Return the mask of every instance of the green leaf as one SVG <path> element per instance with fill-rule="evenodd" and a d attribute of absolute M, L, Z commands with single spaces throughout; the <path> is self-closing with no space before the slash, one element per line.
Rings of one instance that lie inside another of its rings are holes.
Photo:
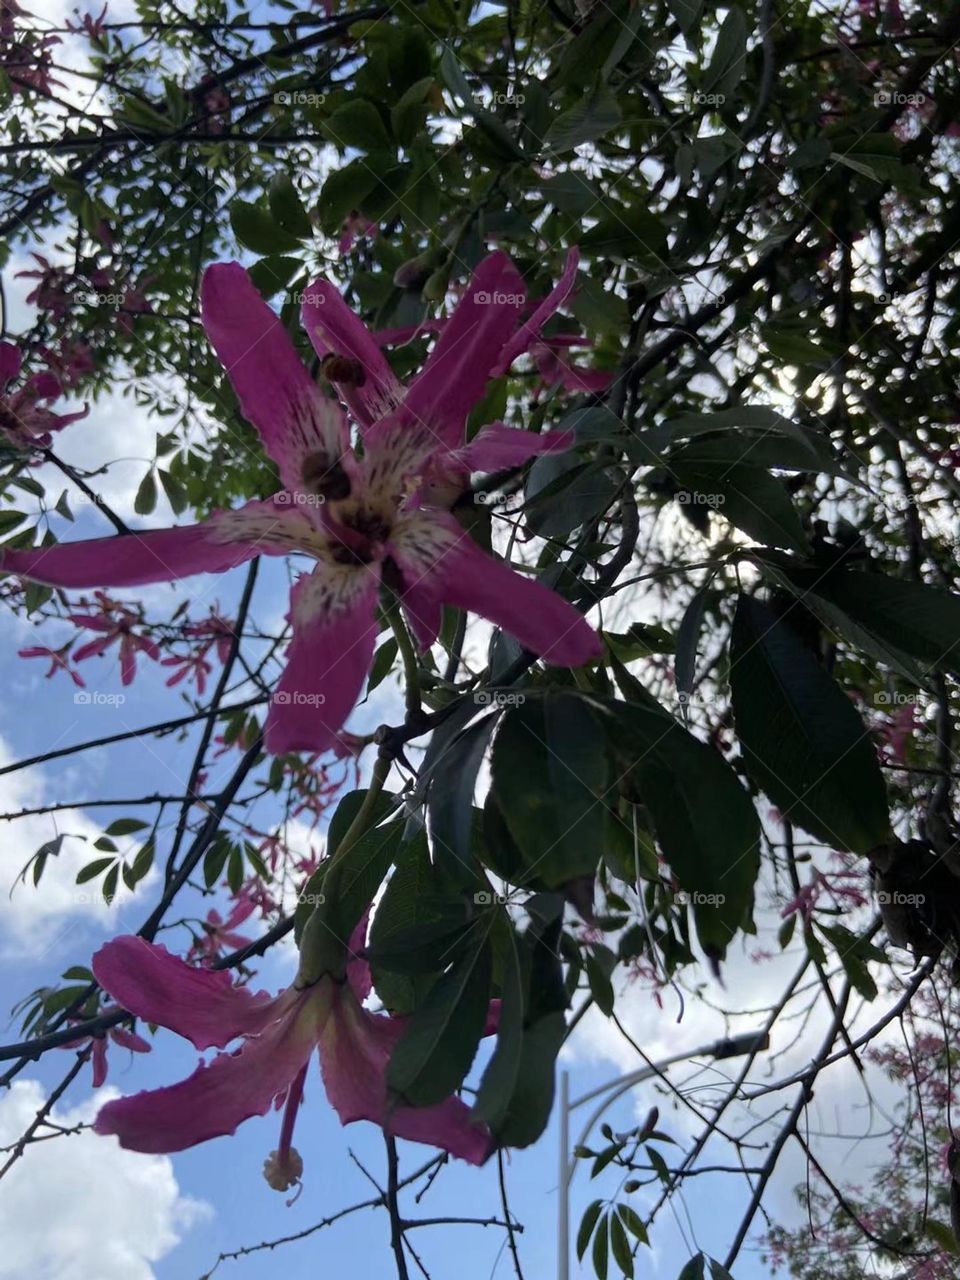
<path fill-rule="evenodd" d="M 450 46 L 443 44 L 440 62 L 440 73 L 444 82 L 456 101 L 472 111 L 474 105 L 473 92 L 461 68 L 460 62 Z"/>
<path fill-rule="evenodd" d="M 668 7 L 676 19 L 684 35 L 689 34 L 698 23 L 704 6 L 704 0 L 668 0 Z"/>
<path fill-rule="evenodd" d="M 184 488 L 167 470 L 158 467 L 157 472 L 163 489 L 173 512 L 177 515 L 182 514 L 189 504 L 188 498 Z"/>
<path fill-rule="evenodd" d="M 116 860 L 112 857 L 97 859 L 83 867 L 77 874 L 76 879 L 76 884 L 83 884 L 97 877 L 109 867 L 114 865 Z"/>
<path fill-rule="evenodd" d="M 630 262 L 634 261 L 660 267 L 667 252 L 667 233 L 664 224 L 644 207 L 638 205 L 628 208 L 617 208 L 614 212 L 601 216 L 596 224 L 580 236 L 580 247 L 586 253 Z"/>
<path fill-rule="evenodd" d="M 466 952 L 431 989 L 421 1005 L 412 1015 L 392 1054 L 387 1073 L 388 1088 L 409 1104 L 423 1106 L 439 1103 L 460 1087 L 473 1061 L 487 1017 L 492 972 L 489 942 L 484 938 L 479 945 Z"/>
<path fill-rule="evenodd" d="M 623 1224 L 619 1216 L 611 1214 L 609 1220 L 611 1252 L 624 1277 L 633 1280 L 634 1272 L 634 1267 L 630 1244 Z"/>
<path fill-rule="evenodd" d="M 298 240 L 310 239 L 312 235 L 312 228 L 308 214 L 290 177 L 282 173 L 276 176 L 270 184 L 269 197 L 270 210 L 276 223 L 285 231 Z"/>
<path fill-rule="evenodd" d="M 149 824 L 141 820 L 133 818 L 120 818 L 111 823 L 106 829 L 106 834 L 110 836 L 125 836 L 146 829 Z"/>
<path fill-rule="evenodd" d="M 864 854 L 889 838 L 890 831 L 884 783 L 874 746 L 850 700 L 799 639 L 770 609 L 751 597 L 740 596 L 731 638 L 730 677 L 735 724 L 747 771 L 786 817 L 832 847 Z"/>
<path fill-rule="evenodd" d="M 336 234 L 350 213 L 362 209 L 365 200 L 378 184 L 378 174 L 369 161 L 358 159 L 343 167 L 332 171 L 324 182 L 317 207 L 322 228 L 327 235 Z"/>
<path fill-rule="evenodd" d="M 640 1216 L 631 1206 L 621 1202 L 616 1207 L 616 1211 L 624 1225 L 639 1242 L 645 1244 L 649 1243 L 647 1230 Z"/>
<path fill-rule="evenodd" d="M 694 686 L 697 648 L 705 610 L 710 594 L 710 580 L 696 592 L 685 610 L 678 630 L 675 663 L 675 684 L 685 719 L 687 714 L 689 699 Z"/>
<path fill-rule="evenodd" d="M 511 924 L 503 920 L 498 933 L 501 967 L 501 1005 L 496 1046 L 482 1077 L 472 1112 L 480 1120 L 486 1122 L 495 1136 L 508 1112 L 515 1093 L 521 1067 L 524 1029 L 524 984 L 516 938 Z"/>
<path fill-rule="evenodd" d="M 622 119 L 622 112 L 615 98 L 605 84 L 598 80 L 589 93 L 574 106 L 557 117 L 551 124 L 544 139 L 544 149 L 554 153 L 569 151 L 585 143 L 594 141 L 604 136 L 619 125 Z"/>
<path fill-rule="evenodd" d="M 746 464 L 714 465 L 672 457 L 668 461 L 669 472 L 682 490 L 703 500 L 703 504 L 760 542 L 790 549 L 805 554 L 810 548 L 793 503 L 784 485 L 763 469 Z"/>
<path fill-rule="evenodd" d="M 589 706 L 576 694 L 551 692 L 544 697 L 532 698 L 505 713 L 495 739 L 492 758 L 492 788 L 495 800 L 528 868 L 552 887 L 595 871 L 604 848 L 605 810 L 602 800 L 608 787 L 609 775 L 604 735 Z"/>
<path fill-rule="evenodd" d="M 704 1280 L 704 1270 L 705 1258 L 702 1253 L 690 1259 L 684 1267 L 679 1275 L 678 1280 Z"/>
<path fill-rule="evenodd" d="M 608 1270 L 609 1242 L 609 1219 L 605 1216 L 598 1224 L 594 1235 L 592 1253 L 592 1260 L 597 1280 L 607 1280 Z"/>
<path fill-rule="evenodd" d="M 477 869 L 471 842 L 472 830 L 473 800 L 477 777 L 493 730 L 499 720 L 499 713 L 492 713 L 465 729 L 448 747 L 432 772 L 428 794 L 428 808 L 435 860 L 458 879 L 469 881 Z"/>
<path fill-rule="evenodd" d="M 704 78 L 703 88 L 705 92 L 726 96 L 732 94 L 743 77 L 745 68 L 748 28 L 745 13 L 736 5 L 731 5 L 720 27 L 712 58 Z"/>
<path fill-rule="evenodd" d="M 814 614 L 853 644 L 905 674 L 911 680 L 920 681 L 924 677 L 917 661 L 925 666 L 960 674 L 960 595 L 909 580 L 856 570 L 808 565 L 765 552 L 755 558 L 766 575 L 795 593 Z"/>
<path fill-rule="evenodd" d="M 155 508 L 157 500 L 157 486 L 152 468 L 144 476 L 138 488 L 134 501 L 134 509 L 137 514 L 144 515 L 150 514 Z"/>
<path fill-rule="evenodd" d="M 398 653 L 398 644 L 395 636 L 388 636 L 378 648 L 375 654 L 371 668 L 368 683 L 368 693 L 379 686 L 392 669 Z"/>
<path fill-rule="evenodd" d="M 156 850 L 156 844 L 152 835 L 144 844 L 138 852 L 130 868 L 129 879 L 127 879 L 128 887 L 132 889 L 147 875 L 152 867 Z"/>
<path fill-rule="evenodd" d="M 600 1200 L 595 1200 L 589 1205 L 582 1218 L 577 1237 L 576 1248 L 578 1260 L 582 1260 L 600 1215 L 604 1203 Z"/>
<path fill-rule="evenodd" d="M 356 98 L 337 109 L 325 122 L 325 129 L 337 146 L 355 148 L 368 152 L 386 152 L 392 148 L 392 143 L 379 110 L 372 102 L 362 98 Z"/>
<path fill-rule="evenodd" d="M 241 245 L 259 254 L 275 255 L 300 249 L 300 240 L 282 228 L 269 211 L 254 204 L 240 200 L 234 200 L 230 207 L 230 220 L 235 236 Z"/>
<path fill-rule="evenodd" d="M 629 769 L 625 781 L 631 796 L 646 806 L 662 851 L 685 894 L 689 896 L 701 944 L 710 956 L 721 957 L 734 934 L 747 920 L 759 865 L 760 828 L 755 809 L 730 766 L 717 751 L 692 736 L 648 695 L 640 702 L 610 704 L 617 744 L 622 753 L 621 764 Z"/>
<path fill-rule="evenodd" d="M 609 507 L 618 487 L 608 470 L 584 462 L 571 453 L 545 455 L 536 460 L 526 481 L 524 514 L 529 528 L 542 537 L 562 537 L 589 522 Z"/>
<path fill-rule="evenodd" d="M 28 518 L 25 514 L 12 510 L 0 511 L 0 536 L 4 535 L 20 525 Z"/>

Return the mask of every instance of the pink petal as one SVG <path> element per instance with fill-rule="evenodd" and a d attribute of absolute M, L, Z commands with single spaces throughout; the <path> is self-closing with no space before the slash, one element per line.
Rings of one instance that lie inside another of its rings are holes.
<path fill-rule="evenodd" d="M 107 1079 L 108 1069 L 106 1050 L 106 1040 L 101 1037 L 93 1040 L 92 1045 L 92 1083 L 94 1088 L 100 1088 Z"/>
<path fill-rule="evenodd" d="M 577 666 L 601 655 L 600 638 L 577 609 L 555 592 L 534 579 L 522 575 L 480 549 L 454 519 L 445 513 L 421 511 L 407 514 L 396 524 L 390 549 L 404 576 L 403 602 L 407 610 L 425 619 L 439 602 L 474 611 L 511 633 L 520 643 L 546 661 L 560 666 Z"/>
<path fill-rule="evenodd" d="M 303 324 L 318 354 L 322 357 L 332 353 L 358 362 L 364 374 L 363 384 L 358 386 L 350 382 L 337 382 L 336 389 L 351 409 L 361 427 L 368 426 L 394 409 L 401 399 L 402 389 L 372 334 L 344 301 L 338 290 L 322 277 L 312 283 L 305 292 L 302 307 Z"/>
<path fill-rule="evenodd" d="M 284 1093 L 308 1061 L 329 1010 L 330 984 L 322 983 L 299 995 L 289 1014 L 266 1033 L 248 1041 L 234 1054 L 218 1054 L 210 1065 L 202 1064 L 189 1078 L 173 1086 L 141 1093 L 106 1104 L 95 1117 L 94 1130 L 101 1135 L 116 1135 L 124 1148 L 149 1153 L 176 1152 L 216 1137 L 232 1134 L 243 1120 L 268 1113 L 278 1095 Z"/>
<path fill-rule="evenodd" d="M 110 1032 L 111 1038 L 120 1046 L 136 1053 L 147 1053 L 152 1051 L 152 1045 L 137 1034 L 122 1027 L 113 1027 Z"/>
<path fill-rule="evenodd" d="M 369 965 L 362 953 L 366 945 L 370 914 L 370 908 L 368 908 L 354 929 L 348 942 L 348 951 L 350 955 L 346 968 L 347 980 L 356 998 L 361 1004 L 369 995 L 372 989 L 372 977 Z"/>
<path fill-rule="evenodd" d="M 118 1004 L 136 1016 L 165 1027 L 189 1039 L 197 1049 L 222 1048 L 240 1036 L 258 1035 L 283 1015 L 287 1002 L 284 996 L 273 998 L 262 992 L 254 994 L 248 988 L 235 986 L 229 973 L 191 967 L 162 947 L 135 936 L 121 936 L 105 944 L 94 956 L 91 967 L 98 982 Z"/>
<path fill-rule="evenodd" d="M 313 382 L 279 318 L 264 301 L 246 272 L 237 262 L 210 265 L 204 276 L 202 288 L 202 317 L 204 328 L 236 391 L 245 416 L 257 428 L 267 452 L 277 462 L 284 485 L 292 490 L 302 487 L 304 460 L 318 454 L 327 458 L 330 466 L 340 458 L 348 442 L 348 430 L 341 408 Z"/>
<path fill-rule="evenodd" d="M 574 433 L 565 431 L 551 431 L 541 434 L 508 427 L 505 423 L 496 422 L 483 427 L 469 444 L 455 453 L 455 457 L 471 471 L 491 471 L 519 465 L 533 457 L 548 453 L 562 452 L 572 447 L 575 441 Z"/>
<path fill-rule="evenodd" d="M 169 581 L 204 572 L 222 572 L 245 562 L 259 554 L 288 554 L 298 530 L 308 528 L 305 517 L 290 508 L 276 507 L 272 501 L 254 501 L 235 511 L 219 512 L 201 523 L 20 551 L 7 551 L 0 556 L 0 569 L 57 587 L 78 588 L 98 586 L 123 587 Z"/>
<path fill-rule="evenodd" d="M 504 347 L 494 368 L 492 376 L 500 376 L 506 373 L 513 361 L 530 347 L 538 336 L 543 326 L 564 302 L 573 288 L 579 261 L 579 250 L 572 246 L 568 251 L 565 267 L 561 278 L 550 292 L 537 306 L 530 317 Z"/>
<path fill-rule="evenodd" d="M 411 418 L 429 428 L 437 442 L 456 449 L 462 442 L 467 415 L 484 394 L 494 364 L 517 327 L 526 297 L 524 282 L 509 257 L 497 250 L 480 263 L 456 309 L 447 321 L 423 369 L 410 387 L 404 402 L 404 409 Z"/>
<path fill-rule="evenodd" d="M 287 653 L 287 666 L 272 697 L 265 727 L 265 745 L 272 754 L 282 754 L 296 750 L 323 751 L 335 744 L 338 732 L 358 699 L 372 659 L 377 630 L 375 611 L 379 581 L 379 566 L 320 564 L 312 574 L 302 576 L 292 591 L 290 618 L 294 635 Z"/>
<path fill-rule="evenodd" d="M 435 1146 L 478 1166 L 491 1154 L 492 1142 L 488 1129 L 471 1119 L 469 1108 L 455 1096 L 426 1108 L 399 1106 L 391 1109 L 387 1095 L 386 1072 L 391 1053 L 406 1027 L 406 1019 L 374 1014 L 362 1008 L 348 988 L 342 988 L 320 1041 L 320 1056 L 326 1092 L 343 1125 L 364 1119 L 377 1124 L 394 1136 Z"/>

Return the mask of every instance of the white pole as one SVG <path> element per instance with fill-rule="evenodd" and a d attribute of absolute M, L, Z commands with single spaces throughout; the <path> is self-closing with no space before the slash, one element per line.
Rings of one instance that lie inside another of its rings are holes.
<path fill-rule="evenodd" d="M 570 1182 L 569 1163 L 569 1072 L 565 1070 L 560 1073 L 559 1120 L 560 1128 L 558 1182 L 559 1209 L 558 1207 L 558 1280 L 569 1280 L 569 1186 Z"/>

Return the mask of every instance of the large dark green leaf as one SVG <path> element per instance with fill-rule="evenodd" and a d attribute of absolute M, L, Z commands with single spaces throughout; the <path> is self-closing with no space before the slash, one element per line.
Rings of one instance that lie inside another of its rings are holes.
<path fill-rule="evenodd" d="M 482 1077 L 473 1109 L 477 1118 L 487 1123 L 493 1133 L 497 1134 L 510 1106 L 518 1082 L 523 1052 L 525 993 L 525 986 L 516 937 L 510 924 L 504 918 L 496 934 L 501 965 L 501 1002 L 496 1047 Z"/>
<path fill-rule="evenodd" d="M 889 837 L 889 822 L 884 784 L 874 745 L 851 701 L 787 625 L 756 599 L 743 595 L 739 600 L 731 639 L 730 676 L 735 724 L 748 772 L 785 816 L 834 848 L 865 853 Z"/>
<path fill-rule="evenodd" d="M 767 553 L 756 557 L 761 568 L 770 577 L 796 594 L 823 622 L 857 646 L 914 679 L 923 679 L 922 666 L 960 673 L 960 595 L 905 579 L 851 569 L 823 568 Z"/>
<path fill-rule="evenodd" d="M 524 858 L 527 868 L 552 887 L 594 871 L 603 852 L 605 811 L 602 801 L 608 786 L 608 768 L 604 736 L 593 712 L 583 699 L 574 694 L 560 693 L 528 698 L 523 705 L 509 709 L 502 721 L 494 743 L 492 762 L 493 793 L 506 824 Z"/>
<path fill-rule="evenodd" d="M 784 485 L 761 467 L 740 463 L 728 464 L 671 457 L 667 464 L 670 474 L 681 488 L 758 541 L 804 553 L 810 548 L 794 506 Z"/>
<path fill-rule="evenodd" d="M 424 1106 L 441 1102 L 459 1087 L 470 1068 L 486 1022 L 492 973 L 489 942 L 484 938 L 453 965 L 430 990 L 422 1003 L 412 1015 L 404 1033 L 394 1049 L 387 1071 L 388 1088 L 409 1104 Z"/>
<path fill-rule="evenodd" d="M 731 768 L 717 751 L 696 739 L 648 695 L 639 702 L 610 704 L 611 721 L 623 764 L 629 769 L 628 785 L 649 812 L 660 847 L 680 885 L 689 897 L 701 943 L 710 956 L 721 958 L 734 934 L 747 921 L 759 864 L 759 822 L 752 803 Z"/>

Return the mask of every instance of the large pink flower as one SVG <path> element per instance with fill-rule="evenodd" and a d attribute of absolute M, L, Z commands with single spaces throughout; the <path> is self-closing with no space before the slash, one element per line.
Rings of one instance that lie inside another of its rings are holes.
<path fill-rule="evenodd" d="M 275 1103 L 286 1102 L 278 1148 L 265 1163 L 265 1174 L 272 1187 L 283 1191 L 299 1180 L 303 1164 L 291 1143 L 310 1058 L 317 1046 L 328 1096 L 343 1124 L 366 1118 L 399 1138 L 435 1145 L 474 1164 L 482 1164 L 493 1148 L 489 1130 L 471 1119 L 469 1107 L 454 1095 L 431 1107 L 392 1106 L 387 1094 L 386 1070 L 393 1048 L 405 1029 L 406 1019 L 366 1011 L 362 1003 L 371 989 L 367 963 L 355 957 L 347 964 L 344 982 L 327 975 L 303 990 L 293 986 L 273 997 L 233 985 L 227 972 L 190 967 L 161 947 L 128 935 L 105 944 L 91 964 L 99 984 L 130 1013 L 183 1035 L 199 1050 L 242 1042 L 234 1052 L 221 1053 L 181 1083 L 106 1103 L 93 1125 L 97 1133 L 117 1136 L 124 1148 L 150 1153 L 175 1152 L 216 1137 L 232 1134 L 243 1120 L 267 1113 Z"/>
<path fill-rule="evenodd" d="M 418 376 L 404 390 L 396 379 L 375 340 L 330 283 L 320 278 L 304 294 L 303 318 L 328 381 L 335 386 L 358 424 L 362 453 L 352 451 L 348 422 L 340 406 L 308 375 L 283 326 L 237 263 L 209 267 L 203 284 L 203 323 L 248 416 L 278 467 L 284 488 L 271 498 L 219 513 L 195 525 L 4 554 L 0 567 L 58 587 L 131 586 L 232 568 L 260 554 L 304 553 L 317 565 L 294 585 L 291 598 L 292 644 L 267 718 L 265 740 L 269 751 L 323 750 L 334 744 L 369 671 L 377 631 L 376 604 L 381 581 L 398 593 L 419 643 L 427 649 L 438 637 L 443 604 L 474 610 L 503 628 L 545 661 L 573 667 L 599 655 L 599 639 L 580 613 L 554 592 L 482 551 L 431 494 L 452 477 L 516 465 L 538 454 L 569 447 L 570 436 L 556 431 L 538 435 L 493 422 L 464 445 L 467 415 L 484 394 L 490 374 L 503 372 L 529 345 L 572 288 L 577 258 L 572 253 L 561 281 L 522 324 L 525 286 L 510 258 L 496 251 L 481 263 Z"/>

